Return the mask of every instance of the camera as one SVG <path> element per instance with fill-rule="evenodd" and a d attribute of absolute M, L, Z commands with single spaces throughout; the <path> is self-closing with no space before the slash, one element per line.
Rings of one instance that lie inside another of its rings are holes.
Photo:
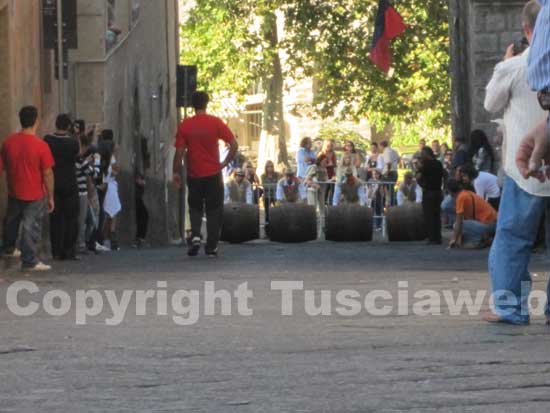
<path fill-rule="evenodd" d="M 523 53 L 529 46 L 529 42 L 527 38 L 526 37 L 522 37 L 515 40 L 513 44 L 513 56 L 517 56 Z"/>

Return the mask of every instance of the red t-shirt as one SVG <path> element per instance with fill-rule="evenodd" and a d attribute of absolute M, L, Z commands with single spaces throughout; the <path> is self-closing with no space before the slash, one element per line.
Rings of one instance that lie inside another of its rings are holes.
<path fill-rule="evenodd" d="M 175 144 L 176 148 L 187 148 L 187 172 L 188 176 L 196 178 L 212 176 L 220 173 L 221 167 L 218 141 L 222 140 L 228 143 L 234 139 L 233 134 L 226 124 L 219 118 L 205 114 L 199 114 L 181 122 L 178 128 Z"/>
<path fill-rule="evenodd" d="M 9 196 L 22 201 L 36 201 L 45 198 L 45 191 L 42 172 L 54 166 L 54 160 L 48 145 L 41 139 L 36 136 L 22 133 L 16 133 L 9 136 L 4 142 L 0 151 L 1 164 L 0 167 L 5 168 L 7 173 Z"/>

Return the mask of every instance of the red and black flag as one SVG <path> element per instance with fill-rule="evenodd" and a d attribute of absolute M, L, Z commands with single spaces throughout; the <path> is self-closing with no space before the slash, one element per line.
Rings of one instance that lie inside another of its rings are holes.
<path fill-rule="evenodd" d="M 388 0 L 380 0 L 373 42 L 370 57 L 371 61 L 379 67 L 383 71 L 388 73 L 390 69 L 392 61 L 392 57 L 390 47 L 391 40 L 397 37 L 407 29 L 402 17 L 390 3 Z"/>

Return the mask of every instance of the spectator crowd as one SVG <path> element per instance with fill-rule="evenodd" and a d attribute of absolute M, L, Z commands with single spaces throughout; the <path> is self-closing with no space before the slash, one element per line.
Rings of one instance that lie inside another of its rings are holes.
<path fill-rule="evenodd" d="M 453 228 L 457 218 L 468 221 L 459 228 L 452 246 L 488 246 L 493 236 L 501 189 L 497 175 L 499 162 L 487 135 L 482 130 L 476 130 L 471 133 L 469 146 L 465 139 L 455 138 L 454 152 L 447 144 L 434 140 L 429 147 L 424 139 L 420 139 L 418 151 L 408 160 L 400 155 L 387 141 L 372 142 L 368 153 L 357 148 L 353 141 L 337 142 L 331 139 L 313 141 L 310 137 L 303 138 L 295 157 L 296 167 L 283 167 L 278 171 L 272 161 L 267 162 L 260 177 L 256 176 L 254 164 L 238 156 L 224 169 L 225 192 L 225 203 L 262 204 L 265 212 L 265 223 L 269 225 L 269 208 L 278 203 L 291 202 L 303 202 L 317 207 L 320 215 L 324 215 L 326 207 L 350 203 L 373 208 L 376 230 L 381 231 L 386 208 L 413 203 L 422 204 L 430 236 L 430 243 L 441 244 L 441 224 Z M 448 182 L 458 184 L 456 188 L 464 191 L 462 196 L 449 190 Z M 493 212 L 487 217 L 479 212 L 487 203 Z M 475 222 L 488 226 L 483 232 Z M 220 150 L 222 158 L 227 148 L 223 145 Z"/>
<path fill-rule="evenodd" d="M 38 110 L 32 106 L 22 107 L 19 113 L 21 131 L 7 137 L 0 150 L 0 172 L 6 173 L 8 190 L 8 205 L 3 227 L 2 244 L 4 256 L 21 257 L 22 269 L 30 271 L 44 271 L 52 268 L 42 262 L 39 254 L 42 237 L 42 226 L 45 210 L 49 213 L 49 229 L 50 249 L 53 260 L 80 260 L 82 255 L 92 253 L 96 254 L 118 250 L 117 231 L 117 219 L 122 209 L 117 180 L 119 169 L 113 131 L 109 129 L 99 130 L 96 125 L 87 128 L 84 120 L 72 120 L 68 114 L 58 114 L 55 124 L 55 131 L 42 139 L 37 136 L 39 121 Z M 137 229 L 135 246 L 144 245 L 147 229 L 148 213 L 143 201 L 145 180 L 142 172 L 136 172 L 136 201 Z"/>

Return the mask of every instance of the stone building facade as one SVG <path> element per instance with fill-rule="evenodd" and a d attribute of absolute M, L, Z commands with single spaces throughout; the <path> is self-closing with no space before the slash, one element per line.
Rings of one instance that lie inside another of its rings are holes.
<path fill-rule="evenodd" d="M 521 18 L 521 13 L 526 1 L 522 0 L 450 0 L 451 56 L 452 106 L 453 131 L 455 135 L 468 136 L 472 130 L 480 128 L 492 135 L 497 127 L 491 120 L 500 117 L 487 113 L 484 109 L 483 105 L 485 94 L 485 88 L 492 75 L 494 67 L 503 57 L 507 47 L 522 35 Z"/>
<path fill-rule="evenodd" d="M 63 110 L 74 117 L 103 128 L 113 129 L 118 147 L 118 160 L 122 170 L 119 186 L 123 210 L 120 218 L 119 235 L 122 241 L 128 241 L 135 235 L 134 180 L 136 169 L 145 173 L 147 183 L 145 201 L 150 209 L 150 237 L 155 242 L 166 242 L 175 230 L 174 195 L 170 189 L 172 149 L 178 118 L 175 102 L 176 68 L 178 61 L 178 0 L 77 0 L 78 49 L 69 51 L 69 78 L 65 83 L 65 101 Z M 42 117 L 40 134 L 52 132 L 58 108 L 57 83 L 54 77 L 53 51 L 42 49 L 41 18 L 41 0 L 0 0 L 0 105 L 0 140 L 18 127 L 17 112 L 21 106 L 31 104 L 39 107 Z M 6 185 L 0 183 L 0 217 L 4 216 Z M 151 162 L 144 162 L 147 154 Z"/>
<path fill-rule="evenodd" d="M 44 50 L 42 46 L 40 1 L 31 1 L 0 0 L 0 135 L 0 145 L 8 134 L 20 129 L 19 121 L 17 115 L 20 108 L 26 105 L 33 105 L 39 108 L 41 120 L 41 126 L 39 132 L 43 134 L 50 129 L 58 107 L 57 87 L 54 78 L 53 56 L 51 51 Z M 2 222 L 5 212 L 7 196 L 7 185 L 4 177 L 0 181 L 0 234 L 2 230 Z"/>
<path fill-rule="evenodd" d="M 147 184 L 145 194 L 145 202 L 150 209 L 150 240 L 162 243 L 168 241 L 175 229 L 171 185 L 171 163 L 173 152 L 173 144 L 178 118 L 176 106 L 176 66 L 179 60 L 178 39 L 178 0 L 78 0 L 79 49 L 70 53 L 69 111 L 78 117 L 104 128 L 113 129 L 118 150 L 118 161 L 122 169 L 119 185 L 123 209 L 119 226 L 121 239 L 129 241 L 135 230 L 134 191 L 135 171 L 145 172 Z"/>

